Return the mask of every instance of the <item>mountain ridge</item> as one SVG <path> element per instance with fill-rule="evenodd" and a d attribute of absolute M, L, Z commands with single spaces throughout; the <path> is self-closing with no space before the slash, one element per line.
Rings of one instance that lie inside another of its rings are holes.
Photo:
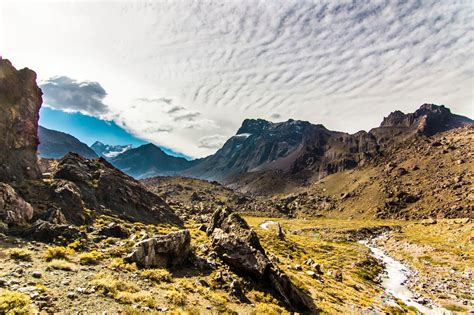
<path fill-rule="evenodd" d="M 45 158 L 59 159 L 71 152 L 77 153 L 86 158 L 91 159 L 98 158 L 98 155 L 88 146 L 70 134 L 46 128 L 42 126 L 39 126 L 38 131 L 39 142 L 38 152 L 40 157 Z"/>

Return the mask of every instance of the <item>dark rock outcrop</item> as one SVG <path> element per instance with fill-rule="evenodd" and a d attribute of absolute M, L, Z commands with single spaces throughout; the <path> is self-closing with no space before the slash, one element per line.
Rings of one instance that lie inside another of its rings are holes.
<path fill-rule="evenodd" d="M 0 181 L 7 182 L 16 181 L 20 181 L 24 179 L 35 179 L 40 178 L 41 174 L 39 168 L 36 154 L 38 143 L 37 131 L 38 125 L 39 112 L 42 102 L 42 93 L 36 83 L 36 76 L 35 72 L 27 68 L 20 70 L 16 70 L 9 61 L 0 57 L 0 174 Z"/>
<path fill-rule="evenodd" d="M 0 220 L 9 225 L 21 225 L 27 223 L 33 216 L 33 207 L 28 203 L 21 198 L 10 185 L 4 183 L 0 183 Z"/>
<path fill-rule="evenodd" d="M 104 235 L 102 236 L 121 238 L 126 238 L 130 236 L 130 231 L 126 228 L 116 223 L 110 223 L 109 225 L 101 227 L 97 232 L 100 235 Z"/>
<path fill-rule="evenodd" d="M 30 238 L 38 241 L 49 242 L 69 242 L 79 238 L 84 237 L 84 233 L 80 231 L 77 227 L 65 224 L 56 224 L 48 222 L 41 220 L 37 220 L 32 224 L 31 228 L 25 230 L 20 233 L 25 237 Z"/>
<path fill-rule="evenodd" d="M 219 209 L 214 214 L 210 225 L 207 231 L 212 240 L 212 245 L 214 250 L 220 258 L 237 272 L 244 276 L 251 276 L 254 280 L 265 282 L 282 302 L 286 304 L 289 309 L 304 313 L 317 313 L 317 308 L 313 303 L 311 297 L 293 284 L 286 274 L 276 267 L 270 260 L 263 249 L 256 234 L 238 214 L 234 213 L 227 209 Z"/>
<path fill-rule="evenodd" d="M 132 221 L 138 221 L 146 223 L 158 223 L 163 222 L 180 224 L 181 221 L 161 198 L 147 190 L 137 181 L 116 169 L 104 159 L 88 160 L 77 154 L 73 153 L 68 153 L 59 163 L 53 178 L 66 180 L 74 183 L 78 188 L 81 194 L 85 206 L 90 209 L 94 209 L 98 211 L 108 209 L 113 213 L 125 219 Z"/>
<path fill-rule="evenodd" d="M 54 221 L 62 220 L 62 216 L 70 223 L 79 224 L 84 224 L 90 221 L 90 217 L 86 214 L 81 192 L 77 186 L 72 181 L 62 180 L 55 180 L 51 185 L 51 190 L 52 198 L 56 206 L 61 210 L 61 215 L 56 214 L 50 214 L 50 217 L 56 219 Z"/>
<path fill-rule="evenodd" d="M 160 268 L 178 265 L 183 263 L 187 258 L 189 254 L 191 237 L 188 230 L 183 230 L 181 231 L 173 232 L 166 235 L 155 236 L 141 241 L 135 244 L 132 253 L 126 257 L 126 261 L 138 263 L 137 265 L 147 268 L 153 267 Z"/>

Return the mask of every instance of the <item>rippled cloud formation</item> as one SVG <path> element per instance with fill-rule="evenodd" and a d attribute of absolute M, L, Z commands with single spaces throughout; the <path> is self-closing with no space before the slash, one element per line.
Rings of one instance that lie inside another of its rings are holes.
<path fill-rule="evenodd" d="M 17 18 L 31 10 L 40 10 L 42 24 L 24 36 L 34 36 L 36 31 L 43 33 L 42 41 L 48 49 L 36 49 L 43 59 L 54 59 L 57 67 L 38 66 L 50 75 L 66 75 L 100 82 L 109 93 L 105 99 L 110 117 L 140 137 L 191 156 L 199 157 L 214 153 L 225 139 L 233 135 L 245 118 L 263 118 L 278 121 L 294 118 L 323 124 L 328 128 L 350 132 L 371 128 L 379 124 L 383 116 L 396 109 L 412 111 L 425 102 L 445 104 L 456 112 L 470 116 L 473 108 L 473 5 L 468 1 L 355 1 L 183 1 L 166 2 L 112 3 L 53 3 L 46 8 L 30 5 L 26 11 L 13 10 L 14 4 L 9 7 Z M 13 52 L 23 44 L 9 42 Z M 22 19 L 34 23 L 38 18 Z M 22 57 L 35 58 L 25 52 Z"/>

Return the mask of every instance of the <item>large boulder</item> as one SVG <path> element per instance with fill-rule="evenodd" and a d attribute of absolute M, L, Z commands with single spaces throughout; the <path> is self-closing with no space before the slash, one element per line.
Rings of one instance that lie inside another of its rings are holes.
<path fill-rule="evenodd" d="M 67 221 L 68 222 L 80 225 L 84 224 L 90 220 L 88 216 L 85 211 L 81 192 L 77 186 L 72 182 L 65 180 L 55 180 L 51 185 L 52 198 L 55 204 L 60 208 L 62 213 Z"/>
<path fill-rule="evenodd" d="M 16 70 L 9 61 L 0 57 L 0 174 L 0 181 L 7 182 L 16 181 L 20 181 L 24 179 L 37 179 L 41 177 L 37 159 L 37 150 L 38 142 L 37 130 L 38 126 L 39 112 L 42 102 L 42 93 L 36 83 L 36 76 L 35 72 L 29 69 Z"/>
<path fill-rule="evenodd" d="M 4 183 L 0 183 L 0 220 L 9 225 L 20 225 L 28 222 L 33 216 L 33 207 L 27 202 L 22 199 L 15 191 L 10 185 Z"/>
<path fill-rule="evenodd" d="M 139 266 L 147 268 L 153 267 L 160 268 L 182 264 L 187 258 L 189 254 L 191 237 L 188 230 L 183 230 L 163 235 L 157 236 L 143 240 L 135 244 L 132 253 L 126 257 L 126 261 L 138 263 Z"/>
<path fill-rule="evenodd" d="M 311 297 L 293 284 L 286 274 L 273 264 L 268 257 L 262 247 L 256 234 L 240 216 L 225 208 L 218 210 L 214 213 L 209 227 L 207 231 L 211 238 L 213 249 L 221 259 L 237 272 L 244 276 L 250 276 L 257 281 L 265 283 L 275 292 L 276 296 L 292 310 L 305 313 L 312 313 L 317 311 L 316 307 L 313 303 Z"/>

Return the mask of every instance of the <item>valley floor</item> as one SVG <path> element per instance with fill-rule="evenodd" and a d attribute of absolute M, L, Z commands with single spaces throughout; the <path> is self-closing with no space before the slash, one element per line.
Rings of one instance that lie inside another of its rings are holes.
<path fill-rule="evenodd" d="M 210 241 L 199 225 L 190 221 L 186 227 L 191 231 L 194 256 L 187 265 L 174 269 L 138 269 L 135 265 L 124 262 L 122 258 L 129 250 L 134 239 L 145 233 L 166 233 L 176 228 L 169 226 L 153 226 L 120 222 L 134 232 L 130 239 L 94 238 L 83 244 L 76 242 L 60 247 L 3 236 L 0 241 L 0 308 L 7 304 L 15 306 L 17 311 L 40 310 L 45 312 L 124 313 L 162 312 L 174 314 L 215 314 L 228 313 L 251 314 L 281 314 L 287 312 L 269 292 L 268 288 L 235 274 L 210 253 Z M 473 258 L 473 224 L 468 220 L 444 220 L 432 222 L 308 219 L 289 219 L 254 217 L 244 217 L 250 226 L 256 231 L 264 248 L 275 264 L 287 273 L 293 282 L 308 292 L 322 313 L 353 313 L 390 312 L 415 313 L 415 309 L 396 299 L 392 303 L 385 300 L 386 293 L 380 282 L 384 266 L 371 255 L 369 249 L 358 241 L 386 232 L 376 243 L 391 256 L 407 264 L 416 272 L 408 284 L 411 290 L 447 309 L 458 312 L 467 312 L 473 308 L 472 284 Z M 238 298 L 232 291 L 231 280 L 236 280 L 242 287 L 245 299 Z M 95 228 L 108 223 L 110 218 L 105 217 L 95 223 Z M 284 235 L 278 235 L 278 224 L 280 225 Z M 262 227 L 262 223 L 272 221 Z"/>

